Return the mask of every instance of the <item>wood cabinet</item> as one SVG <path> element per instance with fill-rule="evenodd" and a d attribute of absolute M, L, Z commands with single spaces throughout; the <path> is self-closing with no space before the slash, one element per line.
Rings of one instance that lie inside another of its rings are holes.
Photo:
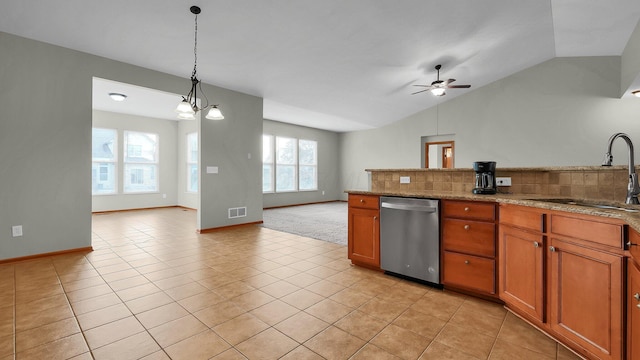
<path fill-rule="evenodd" d="M 354 264 L 379 269 L 380 265 L 380 221 L 379 196 L 349 194 L 348 221 L 348 257 Z"/>
<path fill-rule="evenodd" d="M 574 342 L 585 350 L 601 359 L 621 359 L 622 354 L 623 328 L 623 291 L 623 257 L 584 246 L 576 245 L 567 241 L 551 238 L 550 245 L 549 270 L 550 275 L 549 290 L 549 325 L 554 332 Z"/>
<path fill-rule="evenodd" d="M 442 200 L 442 246 L 443 250 L 442 259 L 443 285 L 486 296 L 496 296 L 496 220 L 497 220 L 495 203 L 471 201 Z"/>
<path fill-rule="evenodd" d="M 640 359 L 640 265 L 632 258 L 628 258 L 627 296 L 627 359 Z"/>
<path fill-rule="evenodd" d="M 621 359 L 623 354 L 623 320 L 624 256 L 624 228 L 621 222 L 600 217 L 556 212 L 552 212 L 550 216 L 548 257 L 549 285 L 549 324 L 553 332 L 576 344 L 576 350 L 586 355 L 602 359 Z"/>
<path fill-rule="evenodd" d="M 546 243 L 544 233 L 544 213 L 529 208 L 514 206 L 501 206 L 500 211 L 501 220 L 499 228 L 499 234 L 500 284 L 499 288 L 500 298 L 512 308 L 517 310 L 542 323 L 545 321 L 544 292 L 544 251 Z"/>
<path fill-rule="evenodd" d="M 598 359 L 622 359 L 623 351 L 624 225 L 618 220 L 594 216 L 536 209 L 505 204 L 500 205 L 501 222 L 499 231 L 500 243 L 500 297 L 510 308 L 587 358 Z"/>

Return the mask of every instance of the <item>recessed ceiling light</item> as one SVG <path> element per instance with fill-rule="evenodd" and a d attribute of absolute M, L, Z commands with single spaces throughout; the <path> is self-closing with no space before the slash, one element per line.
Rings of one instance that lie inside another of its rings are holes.
<path fill-rule="evenodd" d="M 120 102 L 125 100 L 128 97 L 124 94 L 118 93 L 109 93 L 109 97 L 110 96 L 112 100 Z"/>
<path fill-rule="evenodd" d="M 634 90 L 636 91 L 632 91 L 632 94 L 637 97 L 640 97 L 640 90 Z"/>

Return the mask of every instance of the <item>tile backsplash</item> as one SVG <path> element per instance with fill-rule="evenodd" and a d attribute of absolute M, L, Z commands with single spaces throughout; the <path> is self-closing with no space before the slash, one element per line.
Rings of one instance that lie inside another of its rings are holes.
<path fill-rule="evenodd" d="M 496 173 L 497 177 L 511 177 L 512 186 L 498 188 L 498 193 L 571 197 L 578 199 L 598 199 L 616 201 L 624 201 L 626 197 L 628 178 L 628 169 L 623 166 L 604 167 L 594 166 L 585 167 L 552 167 L 530 168 L 498 168 Z M 370 174 L 371 191 L 378 192 L 394 192 L 398 193 L 407 192 L 432 191 L 456 193 L 461 192 L 471 192 L 474 187 L 475 173 L 472 169 L 366 169 Z M 400 183 L 400 176 L 410 178 L 410 184 Z"/>

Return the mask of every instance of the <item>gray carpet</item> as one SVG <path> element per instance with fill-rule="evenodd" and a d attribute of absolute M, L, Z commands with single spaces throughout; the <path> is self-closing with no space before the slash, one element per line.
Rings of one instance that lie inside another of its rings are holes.
<path fill-rule="evenodd" d="M 263 226 L 267 228 L 321 240 L 346 245 L 347 243 L 348 221 L 348 206 L 347 202 L 332 202 L 328 203 L 294 206 L 281 208 L 269 209 L 263 211 Z"/>

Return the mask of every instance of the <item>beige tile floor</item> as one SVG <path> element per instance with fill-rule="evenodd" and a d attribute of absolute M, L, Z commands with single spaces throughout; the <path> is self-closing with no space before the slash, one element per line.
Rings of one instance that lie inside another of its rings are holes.
<path fill-rule="evenodd" d="M 195 232 L 195 212 L 177 208 L 93 215 L 93 252 L 63 255 L 0 265 L 0 360 L 15 359 L 324 359 L 575 359 L 573 354 L 495 304 L 450 292 L 437 290 L 350 265 L 346 255 L 346 247 L 254 226 L 247 226 L 201 235 Z"/>

